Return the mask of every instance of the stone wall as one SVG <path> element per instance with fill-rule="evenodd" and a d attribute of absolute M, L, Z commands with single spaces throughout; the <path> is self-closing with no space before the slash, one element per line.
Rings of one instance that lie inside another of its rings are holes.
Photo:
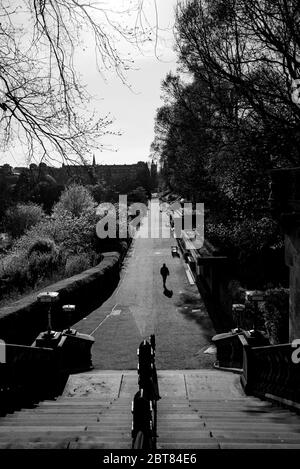
<path fill-rule="evenodd" d="M 285 235 L 285 255 L 286 263 L 289 267 L 290 271 L 290 283 L 289 328 L 290 341 L 300 338 L 300 228 L 296 228 L 289 233 Z"/>
<path fill-rule="evenodd" d="M 55 291 L 59 292 L 59 301 L 53 309 L 52 320 L 52 328 L 56 330 L 60 330 L 70 325 L 69 318 L 62 312 L 62 304 L 76 304 L 76 310 L 70 322 L 73 324 L 90 313 L 94 309 L 102 304 L 111 294 L 118 284 L 119 278 L 120 266 L 124 253 L 114 252 L 103 253 L 104 258 L 97 266 L 72 277 L 58 282 L 43 289 L 43 291 Z M 11 304 L 0 309 L 0 338 L 9 343 L 14 343 L 26 345 L 30 345 L 39 333 L 47 328 L 47 310 L 43 305 L 39 304 L 36 298 L 38 293 L 34 293 Z"/>
<path fill-rule="evenodd" d="M 283 230 L 285 238 L 285 261 L 290 270 L 290 297 L 289 320 L 289 331 L 290 341 L 300 338 L 300 168 L 291 168 L 289 169 L 280 169 L 271 171 L 271 192 L 270 199 L 273 216 L 278 220 Z"/>
<path fill-rule="evenodd" d="M 232 310 L 232 300 L 229 291 L 229 284 L 230 278 L 228 268 L 228 259 L 224 256 L 207 240 L 205 240 L 203 247 L 197 250 L 193 250 L 192 256 L 190 250 L 185 248 L 185 244 L 180 237 L 177 240 L 186 261 L 190 266 L 194 276 L 196 284 L 204 302 L 209 315 L 213 323 L 215 330 L 219 333 L 228 331 L 233 327 Z"/>

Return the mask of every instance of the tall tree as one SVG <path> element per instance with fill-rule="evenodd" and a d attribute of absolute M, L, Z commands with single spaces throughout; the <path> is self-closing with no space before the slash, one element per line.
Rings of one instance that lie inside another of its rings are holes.
<path fill-rule="evenodd" d="M 84 40 L 88 40 L 95 48 L 97 65 L 101 73 L 106 69 L 114 68 L 121 80 L 125 81 L 124 73 L 130 64 L 130 59 L 124 59 L 118 51 L 117 42 L 122 38 L 134 43 L 147 36 L 141 21 L 143 0 L 134 0 L 125 12 L 131 11 L 136 13 L 137 23 L 131 28 L 122 25 L 122 14 L 106 3 L 77 0 L 16 0 L 12 3 L 8 0 L 0 0 L 0 143 L 5 150 L 17 139 L 27 154 L 28 159 L 68 160 L 85 162 L 85 156 L 94 149 L 101 147 L 101 138 L 106 132 L 112 120 L 107 116 L 97 116 L 91 107 L 91 99 L 79 75 L 77 63 L 77 51 L 85 48 Z"/>
<path fill-rule="evenodd" d="M 264 129 L 264 134 L 273 159 L 278 159 L 280 164 L 288 162 L 292 165 L 300 161 L 299 145 L 300 101 L 294 88 L 299 76 L 300 50 L 300 3 L 296 0 L 267 0 L 263 2 L 259 0 L 218 0 L 211 2 L 204 0 L 193 0 L 178 4 L 176 27 L 176 43 L 181 63 L 191 72 L 207 82 L 213 92 L 220 82 L 227 84 L 227 88 L 235 97 L 235 114 L 240 125 L 251 126 L 257 131 Z"/>

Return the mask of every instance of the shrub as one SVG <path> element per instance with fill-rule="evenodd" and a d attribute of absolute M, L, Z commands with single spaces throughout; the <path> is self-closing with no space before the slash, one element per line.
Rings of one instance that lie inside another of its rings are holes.
<path fill-rule="evenodd" d="M 31 203 L 26 204 L 18 204 L 17 206 L 10 209 L 6 212 L 6 223 L 7 231 L 11 234 L 14 239 L 20 236 L 33 226 L 39 223 L 43 217 L 44 213 L 42 209 L 39 205 Z"/>
<path fill-rule="evenodd" d="M 281 287 L 266 290 L 264 293 L 264 301 L 260 303 L 256 309 L 254 303 L 249 301 L 245 303 L 245 310 L 242 316 L 242 323 L 239 325 L 244 329 L 251 329 L 254 323 L 258 329 L 263 330 L 267 333 L 271 344 L 287 343 L 289 339 L 289 290 Z M 238 314 L 233 317 L 236 325 L 238 321 Z"/>
<path fill-rule="evenodd" d="M 34 226 L 30 226 L 24 234 L 13 242 L 13 251 L 0 259 L 0 278 L 4 278 L 5 290 L 9 293 L 14 288 L 22 291 L 28 286 L 33 287 L 41 281 L 51 279 L 54 274 L 71 276 L 89 268 L 100 261 L 99 255 L 96 251 L 97 246 L 96 225 L 97 220 L 93 202 L 86 205 L 87 209 L 76 215 L 70 211 L 57 208 L 52 216 L 44 216 Z M 76 191 L 71 191 L 74 196 Z M 88 201 L 92 200 L 89 195 Z"/>
<path fill-rule="evenodd" d="M 82 185 L 73 184 L 66 188 L 61 195 L 59 200 L 55 206 L 54 205 L 53 214 L 55 217 L 63 215 L 66 213 L 74 217 L 79 217 L 86 213 L 95 211 L 96 203 L 94 199 L 91 195 L 89 191 Z"/>
<path fill-rule="evenodd" d="M 90 258 L 84 254 L 77 254 L 79 255 L 74 255 L 69 257 L 66 262 L 65 271 L 65 273 L 66 277 L 70 277 L 79 273 L 92 267 L 92 263 Z"/>
<path fill-rule="evenodd" d="M 142 187 L 140 186 L 129 192 L 128 197 L 128 202 L 133 203 L 138 202 L 146 204 L 147 202 L 147 193 L 145 189 Z"/>
<path fill-rule="evenodd" d="M 55 244 L 53 240 L 49 238 L 41 238 L 33 241 L 31 246 L 30 246 L 28 250 L 28 254 L 29 256 L 34 253 L 44 254 L 46 253 L 56 255 L 58 255 L 58 249 Z"/>
<path fill-rule="evenodd" d="M 232 275 L 239 280 L 244 287 L 248 289 L 265 289 L 279 285 L 286 285 L 288 282 L 288 273 L 284 261 L 283 250 L 284 252 L 283 237 L 276 223 L 267 216 L 259 220 L 246 220 L 229 224 L 209 222 L 205 224 L 205 235 L 207 239 L 222 250 L 224 255 L 226 255 L 230 258 L 231 264 Z"/>
<path fill-rule="evenodd" d="M 39 282 L 45 279 L 45 278 L 49 279 L 53 276 L 54 272 L 58 271 L 60 264 L 58 256 L 54 253 L 48 252 L 40 253 L 42 252 L 33 251 L 28 260 L 28 281 L 31 286 L 35 286 Z"/>
<path fill-rule="evenodd" d="M 279 233 L 278 226 L 273 220 L 267 217 L 257 220 L 245 220 L 229 224 L 208 222 L 205 226 L 205 233 L 208 239 L 214 244 L 226 250 L 234 252 L 239 259 L 243 260 L 249 257 L 253 254 L 259 252 L 264 248 L 269 246 L 275 248 L 283 246 L 282 236 Z"/>
<path fill-rule="evenodd" d="M 263 314 L 266 330 L 272 344 L 287 343 L 289 339 L 289 290 L 284 288 L 277 288 L 273 289 L 270 289 L 265 292 L 265 299 L 263 309 Z"/>
<path fill-rule="evenodd" d="M 96 247 L 97 238 L 96 235 L 96 215 L 92 212 L 83 213 L 80 217 L 72 217 L 69 213 L 65 212 L 64 214 L 56 215 L 45 219 L 29 230 L 20 238 L 16 242 L 14 246 L 15 250 L 25 250 L 27 253 L 36 242 L 39 245 L 41 239 L 46 239 L 49 243 L 53 242 L 61 252 L 66 255 L 73 254 L 77 254 L 83 252 L 88 252 Z"/>
<path fill-rule="evenodd" d="M 9 291 L 13 288 L 22 291 L 25 289 L 28 283 L 28 261 L 27 257 L 24 252 L 12 252 L 5 256 L 1 259 L 0 272 L 0 277 L 6 279 L 6 290 Z"/>

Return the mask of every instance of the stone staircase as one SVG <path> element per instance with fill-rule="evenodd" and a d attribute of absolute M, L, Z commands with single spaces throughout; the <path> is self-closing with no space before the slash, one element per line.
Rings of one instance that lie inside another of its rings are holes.
<path fill-rule="evenodd" d="M 188 448 L 203 449 L 207 448 L 216 449 L 242 448 L 246 449 L 273 448 L 300 448 L 300 416 L 288 410 L 280 408 L 269 402 L 245 395 L 240 385 L 239 375 L 215 370 L 167 371 L 158 374 L 160 389 L 161 399 L 158 403 L 158 434 L 157 445 L 158 449 L 181 449 Z"/>
<path fill-rule="evenodd" d="M 251 398 L 245 398 L 240 400 L 230 401 L 211 400 L 209 401 L 180 399 L 175 401 L 171 398 L 160 405 L 158 423 L 158 449 L 166 448 L 171 449 L 197 448 L 202 449 L 237 449 L 300 448 L 300 418 L 288 411 L 274 407 L 269 403 L 263 403 L 259 399 Z"/>
<path fill-rule="evenodd" d="M 131 436 L 130 432 L 131 426 L 130 404 L 129 400 L 119 399 L 112 401 L 97 399 L 90 400 L 87 398 L 60 398 L 56 401 L 45 401 L 33 409 L 26 409 L 8 416 L 0 420 L 0 449 L 14 448 L 41 449 L 47 448 L 56 449 L 101 448 L 129 448 L 131 443 Z"/>
<path fill-rule="evenodd" d="M 238 375 L 214 370 L 176 371 L 159 371 L 158 376 L 161 399 L 158 403 L 158 430 L 157 449 L 214 448 L 300 448 L 300 418 L 297 414 L 256 398 L 245 396 L 240 386 Z M 22 410 L 0 418 L 0 449 L 12 448 L 119 449 L 131 448 L 131 401 L 137 389 L 137 380 L 136 371 L 116 372 L 100 371 L 96 373 L 87 373 L 71 376 L 62 396 L 54 401 L 44 401 L 34 408 Z"/>

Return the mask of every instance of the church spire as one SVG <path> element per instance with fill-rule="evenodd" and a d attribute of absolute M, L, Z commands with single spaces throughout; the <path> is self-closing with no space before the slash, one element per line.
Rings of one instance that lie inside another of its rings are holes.
<path fill-rule="evenodd" d="M 92 165 L 95 166 L 96 166 L 96 163 L 95 156 L 93 153 L 93 161 Z"/>

